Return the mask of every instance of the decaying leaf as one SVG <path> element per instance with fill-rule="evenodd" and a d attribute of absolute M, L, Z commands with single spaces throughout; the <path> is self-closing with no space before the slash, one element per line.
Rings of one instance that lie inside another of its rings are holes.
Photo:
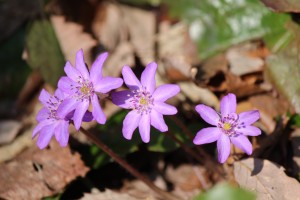
<path fill-rule="evenodd" d="M 240 76 L 248 74 L 257 72 L 261 72 L 263 69 L 264 64 L 264 60 L 261 57 L 253 55 L 252 51 L 253 52 L 257 52 L 259 50 L 259 46 L 255 43 L 246 43 L 246 44 L 238 46 L 231 48 L 227 51 L 226 56 L 229 62 L 230 67 L 230 71 L 234 74 L 238 76 Z"/>
<path fill-rule="evenodd" d="M 85 62 L 89 65 L 87 66 L 91 66 L 92 62 L 92 60 L 91 51 L 92 47 L 96 46 L 97 42 L 90 34 L 83 32 L 83 27 L 79 24 L 70 21 L 66 21 L 65 17 L 63 16 L 58 15 L 56 16 L 54 15 L 50 18 L 52 23 L 61 48 L 64 55 L 65 59 L 69 61 L 73 64 L 75 63 L 75 57 L 76 53 L 79 49 L 83 49 L 84 50 Z M 63 68 L 63 64 L 61 67 Z"/>
<path fill-rule="evenodd" d="M 18 121 L 10 120 L 6 120 L 4 121 L 0 121 L 0 145 L 11 142 L 16 136 L 20 130 L 22 126 L 22 124 Z"/>
<path fill-rule="evenodd" d="M 58 145 L 54 140 L 50 144 L 50 148 L 43 150 L 38 149 L 35 145 L 27 150 L 16 158 L 10 162 L 0 165 L 0 198 L 9 199 L 40 199 L 43 197 L 52 195 L 60 191 L 70 182 L 78 176 L 83 176 L 87 173 L 88 169 L 81 160 L 78 153 L 72 153 L 69 147 L 63 148 Z"/>
<path fill-rule="evenodd" d="M 234 175 L 237 182 L 240 186 L 245 188 L 256 193 L 257 195 L 257 200 L 289 200 L 293 199 L 295 200 L 300 199 L 300 185 L 296 180 L 292 178 L 287 176 L 284 172 L 284 168 L 267 160 L 263 160 L 255 158 L 248 158 L 248 159 L 240 161 L 234 163 Z"/>
<path fill-rule="evenodd" d="M 137 200 L 141 198 L 136 198 L 132 196 L 127 194 L 128 193 L 122 193 L 118 192 L 108 189 L 107 188 L 104 192 L 96 191 L 90 194 L 86 193 L 84 195 L 81 199 L 82 200 Z M 146 198 L 150 200 L 152 198 Z"/>
<path fill-rule="evenodd" d="M 300 13 L 300 2 L 297 0 L 260 0 L 268 7 L 269 7 L 274 10 L 280 12 L 289 12 Z"/>

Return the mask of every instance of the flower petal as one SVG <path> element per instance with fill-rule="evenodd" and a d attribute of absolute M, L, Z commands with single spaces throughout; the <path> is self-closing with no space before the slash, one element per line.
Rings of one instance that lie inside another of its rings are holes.
<path fill-rule="evenodd" d="M 39 102 L 40 100 L 42 104 L 46 107 L 48 107 L 48 104 L 47 103 L 51 97 L 50 93 L 49 93 L 44 89 L 42 89 L 40 94 L 39 97 Z"/>
<path fill-rule="evenodd" d="M 91 122 L 94 118 L 92 114 L 92 112 L 88 111 L 87 111 L 83 117 L 82 121 L 85 122 Z"/>
<path fill-rule="evenodd" d="M 65 94 L 61 89 L 57 88 L 55 91 L 54 96 L 58 98 L 59 99 L 63 100 L 65 98 Z"/>
<path fill-rule="evenodd" d="M 44 149 L 49 143 L 54 133 L 54 130 L 56 126 L 52 125 L 47 125 L 49 126 L 44 127 L 40 132 L 39 136 L 37 140 L 37 145 L 40 149 Z"/>
<path fill-rule="evenodd" d="M 68 129 L 69 127 L 69 123 L 67 121 L 61 120 L 58 124 L 55 129 L 55 136 L 57 141 L 59 142 L 60 146 L 64 147 L 67 146 L 69 138 L 69 133 Z"/>
<path fill-rule="evenodd" d="M 222 133 L 219 128 L 214 127 L 210 127 L 208 128 L 204 128 L 199 131 L 193 141 L 194 144 L 198 145 L 210 143 L 217 141 L 220 137 Z"/>
<path fill-rule="evenodd" d="M 107 93 L 112 90 L 118 88 L 123 84 L 123 80 L 121 78 L 105 77 L 101 79 L 94 85 L 94 87 L 95 91 L 103 93 Z"/>
<path fill-rule="evenodd" d="M 216 111 L 210 107 L 203 104 L 199 104 L 201 105 L 197 105 L 195 109 L 196 109 L 196 110 L 200 115 L 203 120 L 208 123 L 212 125 L 217 126 L 217 125 L 219 121 L 220 117 Z"/>
<path fill-rule="evenodd" d="M 80 127 L 82 123 L 83 117 L 87 110 L 89 106 L 89 101 L 87 100 L 85 100 L 81 102 L 80 105 L 78 105 L 76 109 L 73 117 L 74 125 L 77 130 L 79 130 Z"/>
<path fill-rule="evenodd" d="M 38 113 L 36 117 L 36 119 L 39 123 L 40 122 L 47 119 L 49 117 L 49 113 L 50 113 L 48 109 L 45 107 L 43 107 Z"/>
<path fill-rule="evenodd" d="M 142 114 L 139 124 L 139 130 L 142 140 L 144 143 L 148 143 L 150 140 L 150 115 L 148 114 L 144 114 L 143 116 Z"/>
<path fill-rule="evenodd" d="M 238 129 L 237 128 L 237 132 L 247 136 L 256 136 L 261 135 L 261 130 L 258 128 L 254 126 L 244 126 L 246 127 L 242 127 Z"/>
<path fill-rule="evenodd" d="M 82 76 L 81 75 L 81 74 L 77 69 L 73 67 L 69 61 L 67 61 L 65 65 L 64 70 L 68 77 L 74 81 L 75 82 L 77 81 L 78 77 Z"/>
<path fill-rule="evenodd" d="M 246 125 L 250 125 L 257 121 L 260 117 L 260 114 L 258 110 L 253 110 L 251 111 L 243 112 L 239 114 L 239 120 L 242 124 L 242 122 Z"/>
<path fill-rule="evenodd" d="M 148 91 L 152 94 L 154 92 L 156 84 L 155 77 L 157 66 L 158 65 L 154 62 L 152 62 L 148 64 L 142 73 L 141 78 L 141 82 L 142 86 L 146 87 L 147 91 Z"/>
<path fill-rule="evenodd" d="M 227 135 L 223 134 L 221 134 L 221 135 L 217 142 L 218 158 L 218 160 L 220 163 L 224 163 L 227 159 L 229 157 L 230 153 L 231 146 L 229 137 Z"/>
<path fill-rule="evenodd" d="M 32 138 L 34 138 L 37 134 L 37 133 L 41 131 L 41 129 L 45 128 L 44 127 L 54 123 L 56 122 L 52 119 L 48 119 L 50 120 L 44 120 L 38 123 L 37 125 L 33 130 L 32 134 Z"/>
<path fill-rule="evenodd" d="M 131 140 L 134 130 L 138 127 L 140 122 L 141 116 L 142 115 L 138 114 L 135 110 L 131 111 L 126 115 L 126 116 L 123 122 L 123 126 L 122 131 L 124 138 L 128 139 L 126 140 Z"/>
<path fill-rule="evenodd" d="M 236 96 L 234 94 L 230 93 L 229 94 L 223 97 L 220 103 L 220 109 L 222 117 L 232 113 L 235 113 L 236 111 L 236 104 L 237 106 L 236 100 Z"/>
<path fill-rule="evenodd" d="M 76 68 L 81 74 L 85 79 L 89 79 L 89 73 L 87 67 L 85 63 L 83 50 L 81 48 L 78 52 L 77 50 L 76 56 L 76 60 L 75 64 Z"/>
<path fill-rule="evenodd" d="M 96 121 L 101 124 L 105 124 L 106 120 L 106 117 L 101 107 L 99 102 L 98 97 L 95 93 L 92 98 L 92 113 Z"/>
<path fill-rule="evenodd" d="M 178 85 L 174 84 L 165 84 L 160 86 L 154 91 L 153 95 L 152 95 L 156 102 L 157 101 L 161 101 L 163 102 L 172 97 L 176 95 L 180 92 L 180 87 Z"/>
<path fill-rule="evenodd" d="M 68 77 L 66 76 L 64 76 L 60 78 L 58 82 L 58 88 L 64 92 L 68 94 L 73 94 L 74 92 L 73 90 L 72 92 L 72 87 L 76 87 L 78 84 Z"/>
<path fill-rule="evenodd" d="M 252 153 L 252 145 L 247 137 L 241 134 L 240 135 L 232 137 L 230 137 L 231 142 L 237 147 L 239 148 L 249 155 L 253 154 Z"/>
<path fill-rule="evenodd" d="M 64 119 L 68 114 L 77 108 L 77 107 L 80 103 L 80 101 L 78 101 L 74 98 L 70 98 L 72 97 L 68 98 L 64 100 L 63 101 L 59 106 L 57 110 L 57 115 L 60 119 Z"/>
<path fill-rule="evenodd" d="M 140 82 L 137 78 L 135 74 L 133 73 L 132 69 L 128 66 L 124 66 L 122 69 L 122 73 L 124 81 L 128 88 L 132 89 L 130 90 L 135 90 L 141 87 L 141 83 Z"/>
<path fill-rule="evenodd" d="M 130 109 L 132 104 L 129 102 L 133 95 L 134 95 L 132 91 L 130 90 L 123 90 L 125 91 L 113 92 L 111 94 L 112 102 L 116 105 L 122 108 L 129 109 Z"/>
<path fill-rule="evenodd" d="M 177 113 L 177 111 L 176 107 L 173 106 L 165 103 L 163 102 L 154 102 L 154 106 L 153 109 L 160 113 L 164 115 L 173 115 Z"/>
<path fill-rule="evenodd" d="M 91 67 L 90 73 L 90 77 L 93 83 L 95 83 L 102 78 L 102 71 L 103 65 L 108 56 L 108 53 L 105 52 L 105 53 L 100 54 L 94 62 Z"/>
<path fill-rule="evenodd" d="M 164 132 L 168 131 L 168 127 L 165 122 L 162 114 L 154 110 L 152 110 L 150 115 L 150 119 L 151 125 L 157 129 L 162 132 Z"/>

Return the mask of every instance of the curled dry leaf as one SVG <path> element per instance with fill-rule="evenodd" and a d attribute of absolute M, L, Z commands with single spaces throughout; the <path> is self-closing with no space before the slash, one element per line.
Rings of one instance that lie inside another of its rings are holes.
<path fill-rule="evenodd" d="M 72 153 L 69 147 L 61 148 L 54 140 L 48 149 L 41 150 L 34 146 L 29 149 L 10 162 L 0 165 L 0 199 L 40 199 L 46 196 L 49 196 L 59 192 L 70 182 L 78 176 L 83 176 L 87 173 L 88 169 L 81 160 L 78 153 Z"/>
<path fill-rule="evenodd" d="M 234 175 L 237 182 L 240 186 L 245 188 L 256 193 L 257 197 L 257 200 L 295 200 L 300 199 L 300 185 L 298 181 L 292 178 L 287 176 L 284 172 L 284 168 L 267 160 L 263 160 L 254 158 L 248 158 L 248 159 L 240 161 L 234 163 Z"/>
<path fill-rule="evenodd" d="M 85 60 L 89 67 L 92 63 L 91 49 L 95 46 L 96 46 L 97 42 L 90 34 L 83 32 L 83 27 L 80 25 L 76 23 L 68 21 L 66 21 L 64 16 L 58 15 L 54 16 L 54 15 L 50 17 L 50 18 L 56 33 L 56 35 L 60 44 L 62 50 L 66 60 L 70 61 L 73 65 L 74 64 L 76 52 L 80 49 L 82 48 L 84 50 L 85 56 Z"/>

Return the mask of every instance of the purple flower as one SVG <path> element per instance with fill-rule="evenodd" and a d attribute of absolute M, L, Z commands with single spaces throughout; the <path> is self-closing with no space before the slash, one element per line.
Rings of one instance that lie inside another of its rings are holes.
<path fill-rule="evenodd" d="M 120 87 L 123 83 L 122 78 L 102 77 L 102 66 L 108 55 L 107 53 L 102 53 L 92 65 L 90 72 L 88 70 L 84 60 L 83 50 L 82 49 L 77 52 L 76 57 L 75 69 L 68 61 L 65 66 L 64 70 L 67 76 L 61 78 L 58 83 L 58 87 L 70 96 L 64 100 L 61 105 L 57 112 L 60 117 L 64 117 L 73 110 L 75 110 L 73 119 L 75 127 L 77 130 L 80 128 L 84 114 L 88 109 L 91 102 L 92 105 L 92 114 L 98 123 L 103 124 L 106 122 L 106 117 L 102 110 L 100 106 L 98 97 L 97 93 L 107 93 L 113 89 Z"/>
<path fill-rule="evenodd" d="M 57 89 L 52 97 L 46 90 L 43 89 L 40 94 L 39 99 L 42 103 L 44 107 L 38 112 L 36 119 L 38 122 L 38 124 L 33 131 L 32 138 L 33 138 L 39 133 L 37 142 L 37 146 L 41 149 L 45 148 L 49 143 L 54 134 L 56 139 L 63 148 L 67 145 L 69 137 L 69 130 L 68 132 L 69 123 L 72 118 L 72 112 L 67 115 L 67 116 L 62 118 L 57 115 L 57 111 L 62 102 L 65 97 L 65 95 L 61 90 Z M 92 117 L 90 113 L 85 113 L 84 121 L 91 121 Z"/>
<path fill-rule="evenodd" d="M 150 125 L 151 125 L 162 132 L 169 130 L 163 118 L 163 115 L 173 115 L 177 113 L 177 109 L 175 107 L 165 103 L 166 100 L 172 97 L 177 94 L 180 90 L 179 86 L 172 84 L 168 84 L 162 85 L 155 89 L 156 85 L 155 79 L 155 75 L 157 67 L 157 63 L 153 62 L 148 64 L 141 76 L 141 83 L 137 78 L 129 66 L 124 66 L 122 70 L 124 81 L 130 90 L 123 91 L 117 92 L 112 93 L 112 99 L 113 103 L 123 108 L 128 109 L 133 109 L 126 116 L 123 122 L 123 126 L 122 131 L 124 137 L 129 140 L 131 139 L 134 131 L 139 126 L 139 131 L 143 142 L 148 143 L 150 140 Z"/>
<path fill-rule="evenodd" d="M 230 153 L 230 143 L 231 141 L 234 145 L 250 155 L 252 154 L 252 145 L 246 136 L 257 136 L 261 134 L 261 130 L 256 127 L 251 125 L 259 119 L 260 115 L 258 110 L 254 110 L 245 112 L 238 114 L 236 112 L 236 96 L 233 94 L 228 94 L 222 98 L 220 105 L 221 115 L 211 108 L 202 104 L 196 106 L 196 111 L 199 113 L 203 120 L 212 125 L 217 127 L 213 127 L 205 128 L 199 131 L 193 141 L 197 145 L 214 142 L 217 141 L 218 159 L 220 163 L 224 163 L 227 159 Z"/>

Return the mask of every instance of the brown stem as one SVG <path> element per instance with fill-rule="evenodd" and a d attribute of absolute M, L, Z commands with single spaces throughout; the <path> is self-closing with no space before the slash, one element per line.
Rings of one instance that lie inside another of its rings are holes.
<path fill-rule="evenodd" d="M 111 157 L 119 164 L 134 176 L 142 181 L 150 188 L 163 198 L 169 200 L 177 199 L 179 198 L 159 188 L 155 185 L 153 184 L 151 180 L 150 180 L 139 172 L 128 163 L 120 157 L 115 153 L 107 146 L 97 137 L 93 134 L 81 127 L 80 130 L 83 133 L 90 139 L 99 147 L 106 153 Z"/>
<path fill-rule="evenodd" d="M 204 164 L 208 170 L 214 173 L 217 172 L 219 176 L 219 178 L 222 178 L 224 173 L 223 171 L 218 165 L 211 157 L 211 156 L 204 151 L 201 147 L 197 146 L 196 147 L 197 152 L 198 150 L 199 155 L 194 152 L 182 142 L 175 137 L 173 133 L 172 136 L 172 137 L 187 153 L 192 152 L 191 154 L 195 159 L 201 163 L 205 160 Z M 194 136 L 193 135 L 183 122 L 176 117 L 174 116 L 170 116 L 170 119 L 174 121 L 182 130 L 189 138 L 192 142 L 194 138 Z M 204 157 L 203 158 L 199 157 L 200 154 L 200 156 Z"/>

